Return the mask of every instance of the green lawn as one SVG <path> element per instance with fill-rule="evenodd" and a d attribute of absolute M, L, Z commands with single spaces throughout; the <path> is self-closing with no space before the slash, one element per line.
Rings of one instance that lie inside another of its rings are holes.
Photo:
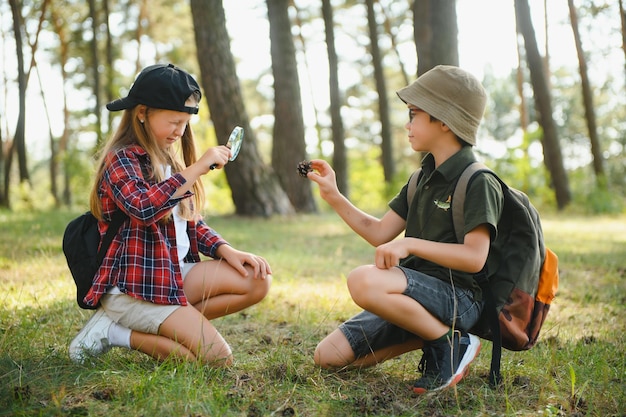
<path fill-rule="evenodd" d="M 266 256 L 275 271 L 272 290 L 264 302 L 239 314 L 214 321 L 234 349 L 235 363 L 231 368 L 215 370 L 195 364 L 158 363 L 139 353 L 115 348 L 89 365 L 77 366 L 68 360 L 67 345 L 92 313 L 76 306 L 74 287 L 61 250 L 61 238 L 65 224 L 78 213 L 60 212 L 18 213 L 0 212 L 0 283 L 5 290 L 0 297 L 0 415 L 143 416 L 497 416 L 624 416 L 626 412 L 625 316 L 626 217 L 577 217 L 557 214 L 543 219 L 546 242 L 560 257 L 561 285 L 536 347 L 526 352 L 504 351 L 502 367 L 505 384 L 497 391 L 487 385 L 491 345 L 486 340 L 469 376 L 453 390 L 416 397 L 409 389 L 416 377 L 421 352 L 411 353 L 368 370 L 329 372 L 313 367 L 312 354 L 317 342 L 341 322 L 358 311 L 346 292 L 345 275 L 355 266 L 372 261 L 373 250 L 332 214 L 265 219 L 217 217 L 206 220 L 236 247 Z"/>

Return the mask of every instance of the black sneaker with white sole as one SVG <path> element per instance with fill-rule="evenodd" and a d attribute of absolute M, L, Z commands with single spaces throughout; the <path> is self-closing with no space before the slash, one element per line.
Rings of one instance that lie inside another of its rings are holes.
<path fill-rule="evenodd" d="M 456 385 L 468 372 L 470 364 L 478 354 L 481 346 L 480 339 L 476 336 L 463 331 L 456 330 L 453 334 L 453 339 L 434 343 L 435 342 L 426 343 L 423 349 L 424 353 L 419 368 L 422 373 L 422 377 L 413 385 L 413 391 L 418 394 L 422 394 L 427 392 L 441 390 Z"/>

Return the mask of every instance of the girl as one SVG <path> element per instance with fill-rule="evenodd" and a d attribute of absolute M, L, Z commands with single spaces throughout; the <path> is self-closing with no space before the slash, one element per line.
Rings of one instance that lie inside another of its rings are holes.
<path fill-rule="evenodd" d="M 106 108 L 112 111 L 124 110 L 119 128 L 103 150 L 90 201 L 91 210 L 98 219 L 101 236 L 105 234 L 112 215 L 119 209 L 128 216 L 113 241 L 84 301 L 91 306 L 102 305 L 70 344 L 69 355 L 73 361 L 81 363 L 90 356 L 101 354 L 114 346 L 121 346 L 141 351 L 157 359 L 172 357 L 200 361 L 218 366 L 232 363 L 232 350 L 209 320 L 242 310 L 261 301 L 269 291 L 272 271 L 268 262 L 262 257 L 235 249 L 205 223 L 200 215 L 204 200 L 201 176 L 211 171 L 211 167 L 221 168 L 229 161 L 230 149 L 225 146 L 212 147 L 196 159 L 193 133 L 189 122 L 193 114 L 197 114 L 201 93 L 197 82 L 186 72 L 172 65 L 157 64 L 147 67 L 140 72 L 126 97 L 109 103 Z M 201 262 L 199 252 L 214 259 Z"/>

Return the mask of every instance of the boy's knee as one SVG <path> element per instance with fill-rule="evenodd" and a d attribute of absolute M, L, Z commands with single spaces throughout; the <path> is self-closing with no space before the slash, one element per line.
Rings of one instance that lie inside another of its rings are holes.
<path fill-rule="evenodd" d="M 371 266 L 362 266 L 356 268 L 349 273 L 347 277 L 347 286 L 353 300 L 359 305 L 363 307 L 362 303 L 366 303 L 371 292 L 373 282 L 371 278 Z"/>
<path fill-rule="evenodd" d="M 368 266 L 359 266 L 348 273 L 347 278 L 347 285 L 349 289 L 360 288 L 364 285 L 367 285 L 368 271 Z"/>
<path fill-rule="evenodd" d="M 315 365 L 316 365 L 322 368 L 327 368 L 326 364 L 321 361 L 321 355 L 320 348 L 319 344 L 318 344 L 315 349 L 313 358 L 314 360 Z"/>
<path fill-rule="evenodd" d="M 338 330 L 332 333 L 323 340 L 319 342 L 314 352 L 314 364 L 324 369 L 335 369 L 348 366 L 354 362 L 355 356 L 349 343 L 343 334 Z"/>
<path fill-rule="evenodd" d="M 314 352 L 314 361 L 315 365 L 323 369 L 331 369 L 336 368 L 340 365 L 335 364 L 328 360 L 330 356 L 325 353 L 327 353 L 321 343 L 319 343 L 316 348 Z"/>

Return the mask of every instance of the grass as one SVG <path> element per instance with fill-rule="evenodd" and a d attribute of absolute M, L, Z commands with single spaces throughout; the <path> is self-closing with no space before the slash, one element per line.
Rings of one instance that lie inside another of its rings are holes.
<path fill-rule="evenodd" d="M 0 296 L 0 415 L 29 416 L 252 416 L 503 416 L 623 416 L 626 411 L 625 304 L 626 217 L 601 217 L 549 216 L 543 220 L 547 243 L 560 257 L 561 285 L 536 347 L 526 352 L 504 351 L 502 367 L 505 384 L 497 391 L 487 385 L 491 345 L 486 342 L 469 375 L 457 388 L 434 395 L 413 396 L 408 389 L 416 377 L 420 353 L 408 354 L 371 369 L 330 372 L 313 367 L 312 356 L 316 343 L 340 323 L 358 311 L 346 292 L 344 275 L 359 264 L 371 262 L 373 250 L 331 214 L 265 219 L 217 217 L 207 220 L 236 247 L 266 256 L 274 270 L 273 288 L 265 301 L 241 313 L 214 321 L 231 345 L 237 361 L 230 369 L 211 369 L 192 363 L 157 362 L 137 352 L 115 349 L 84 366 L 74 365 L 67 357 L 67 345 L 92 313 L 76 307 L 73 283 L 60 247 L 64 225 L 78 213 L 66 212 L 0 213 L 0 283 L 4 291 Z"/>

